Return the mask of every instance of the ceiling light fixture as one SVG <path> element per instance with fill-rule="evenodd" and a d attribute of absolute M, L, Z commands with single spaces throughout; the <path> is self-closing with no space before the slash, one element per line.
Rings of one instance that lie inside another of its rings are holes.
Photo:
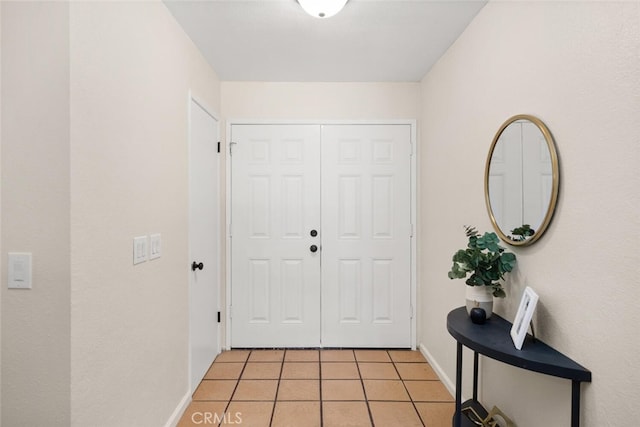
<path fill-rule="evenodd" d="M 334 16 L 342 10 L 348 0 L 297 0 L 301 7 L 310 15 L 317 18 L 328 18 Z"/>

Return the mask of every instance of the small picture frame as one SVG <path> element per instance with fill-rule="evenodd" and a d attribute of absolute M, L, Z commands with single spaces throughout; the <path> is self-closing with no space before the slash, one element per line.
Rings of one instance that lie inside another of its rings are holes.
<path fill-rule="evenodd" d="M 510 332 L 511 337 L 517 350 L 521 350 L 525 338 L 537 303 L 539 298 L 537 294 L 530 287 L 526 287 L 523 294 L 517 313 Z"/>

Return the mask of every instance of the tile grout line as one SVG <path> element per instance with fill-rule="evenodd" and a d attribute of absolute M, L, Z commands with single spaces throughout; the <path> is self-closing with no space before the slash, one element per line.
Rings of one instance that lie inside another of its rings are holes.
<path fill-rule="evenodd" d="M 278 397 L 279 390 L 281 382 L 283 369 L 287 351 L 288 350 L 284 349 L 281 362 L 280 371 L 276 388 L 276 392 L 274 397 L 273 408 L 272 406 L 271 416 L 269 424 L 270 427 L 272 426 Z"/>
<path fill-rule="evenodd" d="M 402 377 L 396 365 L 396 363 L 400 363 L 392 359 L 392 363 L 395 370 L 398 375 L 398 376 L 402 382 L 403 386 L 409 397 L 414 410 L 418 416 L 418 418 L 424 427 L 426 425 L 419 412 L 416 405 L 414 400 L 409 390 L 406 385 L 405 381 Z"/>
<path fill-rule="evenodd" d="M 236 379 L 236 384 L 234 387 L 234 389 L 224 407 L 223 414 L 223 419 L 231 403 L 232 398 L 238 386 L 240 378 L 245 369 L 248 358 L 248 355 L 246 360 L 243 362 L 217 362 L 220 363 L 243 363 L 242 369 L 240 373 Z M 194 401 L 192 397 L 192 402 L 220 402 L 215 400 L 195 400 Z M 204 382 L 210 380 L 203 378 L 200 383 L 196 389 L 197 390 Z M 215 358 L 207 372 L 211 369 L 216 362 Z M 219 426 L 222 421 L 220 421 Z M 214 380 L 216 379 L 211 379 Z"/>
<path fill-rule="evenodd" d="M 360 369 L 359 363 L 357 359 L 355 354 L 355 350 L 354 349 L 353 354 L 354 358 L 358 372 L 358 375 L 361 383 L 361 387 L 362 387 L 366 405 L 369 416 L 370 421 L 372 426 L 375 426 L 369 402 L 364 384 L 364 382 Z"/>
<path fill-rule="evenodd" d="M 251 354 L 250 350 L 246 358 L 243 363 L 243 366 L 240 373 L 239 374 L 236 381 L 236 384 L 233 391 L 229 397 L 229 400 L 226 405 L 223 414 L 223 418 L 224 420 L 224 416 L 227 412 L 231 404 L 233 396 L 234 396 L 239 385 L 240 380 L 244 372 L 248 362 L 248 360 Z M 218 425 L 219 426 L 223 425 L 222 424 L 222 419 Z M 214 362 L 215 364 L 215 359 Z"/>

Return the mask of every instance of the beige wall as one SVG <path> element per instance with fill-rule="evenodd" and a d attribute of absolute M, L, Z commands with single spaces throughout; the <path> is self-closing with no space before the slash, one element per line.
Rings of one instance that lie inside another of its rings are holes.
<path fill-rule="evenodd" d="M 6 271 L 7 251 L 31 252 L 33 256 L 33 290 L 8 290 L 6 276 L 2 274 L 2 424 L 9 426 L 65 425 L 70 423 L 70 264 L 69 113 L 69 5 L 64 3 L 34 2 L 2 2 L 2 192 L 2 270 Z"/>
<path fill-rule="evenodd" d="M 292 119 L 296 120 L 313 119 L 323 120 L 342 119 L 413 119 L 419 117 L 420 105 L 419 84 L 415 83 L 291 83 L 269 82 L 222 82 L 222 113 L 226 119 L 272 119 L 283 120 Z"/>
<path fill-rule="evenodd" d="M 464 283 L 446 278 L 453 252 L 466 243 L 461 225 L 472 224 L 483 230 L 491 229 L 483 198 L 483 167 L 492 137 L 504 120 L 517 113 L 535 114 L 546 123 L 555 138 L 561 162 L 561 187 L 557 210 L 547 234 L 529 248 L 514 249 L 519 265 L 508 288 L 509 298 L 497 305 L 497 312 L 512 320 L 524 285 L 532 286 L 540 295 L 536 316 L 536 332 L 542 339 L 593 371 L 593 383 L 583 385 L 582 426 L 593 427 L 627 425 L 640 397 L 638 365 L 640 346 L 637 337 L 640 259 L 637 243 L 640 237 L 640 174 L 636 171 L 640 158 L 640 79 L 640 4 L 636 2 L 490 2 L 422 82 L 421 189 L 423 205 L 420 229 L 422 294 L 420 341 L 451 381 L 455 374 L 455 343 L 445 329 L 446 313 L 464 302 Z M 482 399 L 487 406 L 498 405 L 521 427 L 569 424 L 570 382 L 527 372 L 486 360 L 482 365 Z M 467 370 L 465 391 L 469 397 L 470 370 Z"/>
<path fill-rule="evenodd" d="M 74 425 L 161 425 L 167 421 L 179 402 L 188 395 L 188 169 L 187 164 L 188 90 L 212 108 L 219 110 L 219 80 L 161 2 L 74 2 L 71 6 L 71 224 L 72 296 L 71 383 L 72 421 Z M 162 233 L 162 258 L 132 266 L 132 244 L 134 236 Z"/>
<path fill-rule="evenodd" d="M 219 110 L 219 80 L 161 2 L 17 2 L 2 2 L 2 233 L 3 264 L 8 251 L 31 251 L 34 259 L 34 285 L 31 291 L 8 291 L 2 275 L 2 421 L 6 426 L 163 425 L 189 396 L 188 383 L 187 111 L 189 90 L 203 102 Z M 163 257 L 134 267 L 132 263 L 132 237 L 162 232 Z"/>

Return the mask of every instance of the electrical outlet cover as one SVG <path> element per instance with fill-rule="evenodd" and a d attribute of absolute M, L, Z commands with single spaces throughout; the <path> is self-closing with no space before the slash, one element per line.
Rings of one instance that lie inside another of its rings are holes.
<path fill-rule="evenodd" d="M 148 241 L 148 236 L 134 237 L 133 252 L 133 265 L 138 264 L 147 261 Z"/>
<path fill-rule="evenodd" d="M 161 240 L 161 234 L 157 233 L 159 234 L 152 234 L 150 237 L 150 242 L 149 259 L 151 260 L 159 258 L 161 255 L 161 245 L 162 247 Z"/>

